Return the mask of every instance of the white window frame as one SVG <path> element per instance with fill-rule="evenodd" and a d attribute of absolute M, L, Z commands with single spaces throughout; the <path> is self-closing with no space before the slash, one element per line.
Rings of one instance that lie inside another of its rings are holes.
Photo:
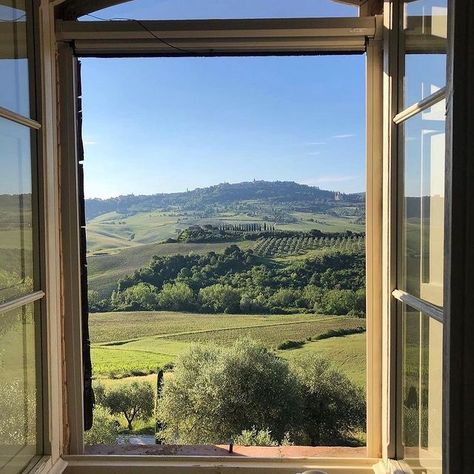
<path fill-rule="evenodd" d="M 178 464 L 183 470 L 199 464 L 203 468 L 195 472 L 205 472 L 209 468 L 224 465 L 257 468 L 263 472 L 276 472 L 296 468 L 301 470 L 320 468 L 328 473 L 353 470 L 357 472 L 373 472 L 372 466 L 379 461 L 383 453 L 382 425 L 384 416 L 382 373 L 383 369 L 382 340 L 384 321 L 381 317 L 383 288 L 382 235 L 383 110 L 382 105 L 383 77 L 383 58 L 382 19 L 374 17 L 328 19 L 176 21 L 142 22 L 145 26 L 132 21 L 108 22 L 56 22 L 56 38 L 58 46 L 59 83 L 61 124 L 60 128 L 61 208 L 62 221 L 63 295 L 66 364 L 68 433 L 65 458 L 70 465 L 91 465 L 91 457 L 83 454 L 81 311 L 79 251 L 79 215 L 77 185 L 77 160 L 75 55 L 92 56 L 163 56 L 280 54 L 284 55 L 302 53 L 310 54 L 367 52 L 367 89 L 367 205 L 366 209 L 367 263 L 367 457 L 358 459 L 342 458 L 308 458 L 296 460 L 176 457 L 172 456 L 141 456 L 125 462 L 123 456 L 93 456 L 95 465 L 114 465 L 117 469 L 139 464 L 151 468 Z M 187 52 L 183 53 L 157 40 L 157 36 Z"/>

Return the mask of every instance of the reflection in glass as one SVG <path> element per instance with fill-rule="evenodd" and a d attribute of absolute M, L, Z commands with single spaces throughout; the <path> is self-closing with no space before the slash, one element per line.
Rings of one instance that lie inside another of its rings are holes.
<path fill-rule="evenodd" d="M 0 472 L 20 472 L 37 453 L 38 437 L 37 414 L 39 390 L 38 361 L 35 356 L 37 349 L 35 321 L 34 312 L 36 308 L 32 304 L 4 313 L 0 313 L 0 411 L 1 415 L 0 432 Z"/>
<path fill-rule="evenodd" d="M 436 305 L 442 306 L 444 242 L 444 175 L 445 153 L 445 100 L 406 121 L 401 127 L 401 136 L 403 140 L 404 158 L 401 162 L 401 195 L 400 253 L 402 260 L 399 266 L 399 288 Z"/>
<path fill-rule="evenodd" d="M 31 199 L 32 188 L 30 146 L 30 129 L 5 119 L 0 118 L 0 232 L 0 304 L 12 300 L 33 290 L 33 259 L 32 255 L 33 239 Z"/>
<path fill-rule="evenodd" d="M 273 0 L 184 0 L 180 1 L 172 0 L 134 0 L 98 11 L 93 14 L 103 18 L 128 18 L 146 20 L 216 19 L 274 18 L 347 17 L 353 17 L 358 16 L 358 7 L 350 5 L 345 5 L 333 0 L 288 0 L 277 2 Z M 80 20 L 93 21 L 97 19 L 89 16 L 84 16 Z"/>
<path fill-rule="evenodd" d="M 0 106 L 25 116 L 30 116 L 29 99 L 27 47 L 26 16 L 25 0 L 11 0 L 5 5 L 0 3 Z"/>
<path fill-rule="evenodd" d="M 404 108 L 425 98 L 446 85 L 447 13 L 447 0 L 416 0 L 414 1 L 405 1 L 403 10 L 404 30 L 403 40 L 405 52 L 405 61 Z"/>
<path fill-rule="evenodd" d="M 402 438 L 405 449 L 405 459 L 408 463 L 412 460 L 436 472 L 441 466 L 442 428 L 442 354 L 443 324 L 407 306 L 402 304 L 403 348 L 402 387 Z"/>

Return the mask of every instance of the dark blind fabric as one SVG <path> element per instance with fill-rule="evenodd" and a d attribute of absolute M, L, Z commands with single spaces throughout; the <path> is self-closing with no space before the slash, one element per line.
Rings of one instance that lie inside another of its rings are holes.
<path fill-rule="evenodd" d="M 87 282 L 86 233 L 85 210 L 84 187 L 84 174 L 83 169 L 84 151 L 82 139 L 82 99 L 81 76 L 81 64 L 77 59 L 77 76 L 76 74 L 78 88 L 77 93 L 77 143 L 79 207 L 80 243 L 81 277 L 82 329 L 83 382 L 84 429 L 88 430 L 92 427 L 93 417 L 94 394 L 92 387 L 92 369 L 90 347 L 89 328 L 88 286 Z"/>

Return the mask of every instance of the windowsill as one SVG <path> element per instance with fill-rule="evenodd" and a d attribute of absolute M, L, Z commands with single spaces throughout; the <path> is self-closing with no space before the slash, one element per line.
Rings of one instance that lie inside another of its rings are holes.
<path fill-rule="evenodd" d="M 130 455 L 187 456 L 197 456 L 245 458 L 260 458 L 271 459 L 296 458 L 300 459 L 305 458 L 367 458 L 367 449 L 364 447 L 323 447 L 301 446 L 282 446 L 272 447 L 250 446 L 233 446 L 233 453 L 229 453 L 229 445 L 112 445 L 108 446 L 104 445 L 97 445 L 85 447 L 85 454 L 92 455 Z"/>
<path fill-rule="evenodd" d="M 78 474 L 94 472 L 94 474 L 107 474 L 111 472 L 118 474 L 176 473 L 209 474 L 223 473 L 258 474 L 299 474 L 312 470 L 320 470 L 328 474 L 368 474 L 394 472 L 401 473 L 405 471 L 395 469 L 387 471 L 387 463 L 382 463 L 380 459 L 361 457 L 349 457 L 342 452 L 349 448 L 328 448 L 340 450 L 338 457 L 285 457 L 277 458 L 236 456 L 172 455 L 164 456 L 157 453 L 146 455 L 122 451 L 121 455 L 94 454 L 74 455 L 63 456 L 67 466 L 64 472 L 68 474 Z"/>

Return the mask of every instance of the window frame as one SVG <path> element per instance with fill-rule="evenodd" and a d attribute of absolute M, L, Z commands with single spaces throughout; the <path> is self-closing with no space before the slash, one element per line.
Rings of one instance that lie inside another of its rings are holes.
<path fill-rule="evenodd" d="M 367 208 L 366 228 L 367 242 L 367 269 L 367 379 L 367 457 L 358 459 L 342 458 L 304 458 L 298 462 L 298 468 L 307 469 L 314 466 L 328 468 L 343 463 L 347 469 L 357 466 L 371 466 L 379 461 L 382 455 L 382 360 L 382 335 L 383 321 L 380 317 L 382 302 L 382 199 L 383 109 L 382 105 L 383 75 L 383 56 L 382 17 L 365 18 L 326 19 L 252 20 L 254 34 L 249 41 L 255 41 L 254 49 L 241 50 L 240 40 L 242 33 L 227 35 L 230 46 L 224 52 L 217 51 L 213 42 L 202 43 L 187 54 L 162 46 L 155 38 L 154 47 L 158 44 L 160 50 L 150 54 L 149 45 L 135 44 L 134 50 L 121 48 L 134 34 L 146 39 L 149 35 L 148 29 L 168 22 L 175 37 L 179 37 L 180 31 L 176 26 L 187 26 L 186 34 L 189 38 L 189 27 L 193 24 L 206 27 L 201 37 L 209 36 L 209 30 L 235 32 L 236 23 L 246 24 L 240 20 L 205 20 L 146 22 L 147 30 L 133 22 L 56 22 L 59 63 L 60 103 L 62 123 L 60 129 L 62 147 L 60 156 L 62 173 L 61 199 L 64 294 L 67 310 L 64 329 L 66 340 L 71 342 L 65 348 L 69 425 L 68 462 L 79 462 L 88 459 L 83 450 L 82 349 L 80 341 L 81 327 L 80 265 L 79 260 L 79 219 L 77 158 L 78 142 L 76 118 L 77 114 L 76 92 L 77 88 L 76 63 L 78 54 L 104 57 L 143 56 L 183 56 L 196 54 L 209 56 L 279 54 L 285 55 L 298 54 L 300 47 L 291 40 L 293 34 L 300 35 L 302 30 L 307 30 L 309 20 L 312 28 L 311 54 L 351 53 L 352 44 L 340 39 L 341 28 L 350 33 L 345 36 L 350 39 L 354 32 L 360 33 L 360 25 L 370 25 L 363 39 L 363 50 L 367 55 L 366 83 L 367 143 Z M 195 464 L 192 457 L 156 456 L 139 456 L 140 460 L 152 466 L 155 461 L 164 466 L 179 460 L 183 468 Z M 242 461 L 242 466 L 248 465 L 250 461 L 264 467 L 274 462 L 284 469 L 280 459 L 250 458 Z M 205 457 L 205 463 L 237 463 L 226 458 Z M 337 50 L 329 49 L 321 39 L 328 35 L 335 40 Z M 120 463 L 120 457 L 105 456 L 103 461 Z M 110 44 L 122 38 L 118 49 L 111 53 Z M 108 36 L 112 30 L 113 39 L 104 47 L 103 35 Z M 263 36 L 266 40 L 264 51 L 258 42 Z M 84 35 L 88 35 L 87 48 L 81 41 Z M 285 34 L 282 39 L 281 27 L 285 25 Z M 337 34 L 328 30 L 328 23 Z"/>
<path fill-rule="evenodd" d="M 47 422 L 50 411 L 49 385 L 48 370 L 49 359 L 46 347 L 48 338 L 47 325 L 48 314 L 47 303 L 46 246 L 44 237 L 45 222 L 43 176 L 42 169 L 43 165 L 42 138 L 43 125 L 41 102 L 41 85 L 37 80 L 41 65 L 41 52 L 38 46 L 39 32 L 39 0 L 26 0 L 25 4 L 26 56 L 28 64 L 28 91 L 29 115 L 27 116 L 0 105 L 0 118 L 29 129 L 30 135 L 31 198 L 32 228 L 33 289 L 29 293 L 15 298 L 0 305 L 0 317 L 7 312 L 33 305 L 33 316 L 35 323 L 35 362 L 37 378 L 37 386 L 40 390 L 36 397 L 41 401 L 35 407 L 37 420 L 41 420 L 36 426 L 36 453 L 22 469 L 28 471 L 38 467 L 49 457 L 51 446 L 50 441 L 50 430 Z M 8 464 L 15 461 L 25 448 L 23 446 L 4 467 L 8 468 Z"/>
<path fill-rule="evenodd" d="M 385 111 L 386 129 L 384 184 L 385 189 L 384 208 L 384 264 L 387 268 L 384 286 L 384 316 L 386 332 L 384 336 L 384 351 L 387 356 L 387 369 L 384 375 L 384 406 L 387 423 L 384 432 L 384 457 L 400 460 L 401 469 L 409 473 L 412 467 L 404 461 L 404 449 L 402 435 L 402 383 L 403 349 L 402 345 L 403 329 L 401 314 L 401 309 L 404 304 L 444 325 L 444 312 L 442 308 L 398 288 L 398 267 L 402 256 L 400 250 L 399 231 L 401 220 L 400 212 L 402 197 L 399 193 L 403 178 L 399 159 L 403 159 L 403 134 L 399 130 L 409 119 L 418 115 L 434 105 L 438 104 L 447 98 L 447 86 L 442 88 L 413 104 L 404 104 L 404 57 L 406 52 L 402 47 L 404 0 L 384 0 L 384 13 L 386 28 L 386 37 L 390 49 L 385 50 Z M 448 228 L 446 219 L 444 223 L 445 233 Z M 448 35 L 452 35 L 452 29 L 448 27 Z M 448 288 L 445 282 L 444 294 Z M 447 201 L 445 201 L 445 214 L 447 207 Z M 448 242 L 445 237 L 445 249 Z M 448 416 L 443 412 L 443 418 Z M 449 4 L 454 0 L 447 0 Z M 445 189 L 447 181 L 445 176 Z"/>

